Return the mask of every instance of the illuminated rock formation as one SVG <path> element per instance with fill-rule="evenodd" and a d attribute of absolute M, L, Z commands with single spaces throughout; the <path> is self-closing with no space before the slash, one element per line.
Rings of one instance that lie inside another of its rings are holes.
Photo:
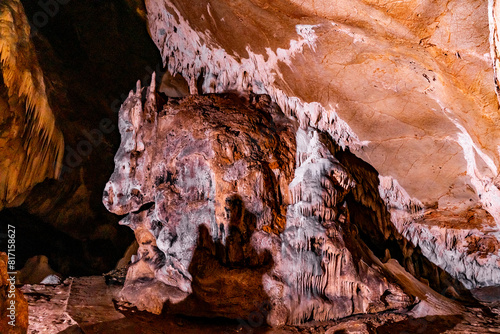
<path fill-rule="evenodd" d="M 3 333 L 26 333 L 28 326 L 28 304 L 23 294 L 15 285 L 15 276 L 9 268 L 8 263 L 8 257 L 6 253 L 0 251 L 0 313 L 1 317 L 0 322 L 0 331 Z"/>
<path fill-rule="evenodd" d="M 267 1 L 202 1 L 195 4 L 181 0 L 146 0 L 151 35 L 161 52 L 166 66 L 172 74 L 181 73 L 188 81 L 191 93 L 207 93 L 233 91 L 269 94 L 286 114 L 297 119 L 299 123 L 327 133 L 338 144 L 374 167 L 379 174 L 379 191 L 386 204 L 397 232 L 422 248 L 422 253 L 469 288 L 500 284 L 499 252 L 495 247 L 477 254 L 466 240 L 462 244 L 471 254 L 465 256 L 445 242 L 448 233 L 455 235 L 473 235 L 480 239 L 500 238 L 500 192 L 498 188 L 498 173 L 500 141 L 497 90 L 494 68 L 498 67 L 498 4 L 494 1 L 472 1 L 451 4 L 447 1 L 430 1 L 391 3 L 375 1 L 339 1 L 331 2 Z M 447 218 L 442 223 L 448 228 L 433 227 L 438 220 L 426 220 L 431 212 Z M 482 226 L 467 224 L 476 213 L 486 221 Z"/>
<path fill-rule="evenodd" d="M 0 72 L 2 77 L 0 88 L 0 124 L 2 131 L 0 138 L 0 170 L 0 210 L 6 206 L 17 206 L 21 204 L 34 186 L 49 177 L 59 177 L 64 150 L 64 142 L 62 134 L 56 125 L 56 120 L 48 101 L 43 74 L 39 65 L 35 49 L 30 39 L 30 27 L 20 0 L 0 1 Z"/>
<path fill-rule="evenodd" d="M 145 11 L 135 7 L 141 0 L 87 3 L 76 1 L 51 1 L 1 0 L 0 5 L 0 208 L 0 222 L 13 223 L 20 228 L 18 236 L 23 242 L 19 244 L 18 255 L 23 261 L 40 253 L 48 256 L 54 269 L 64 275 L 99 274 L 111 270 L 134 237 L 127 228 L 118 227 L 119 218 L 108 212 L 101 204 L 102 191 L 113 169 L 113 157 L 119 142 L 119 135 L 116 124 L 118 108 L 138 78 L 150 83 L 152 71 L 162 71 L 157 49 L 147 32 L 144 19 L 139 18 Z M 71 246 L 64 245 L 68 236 L 72 239 Z M 0 245 L 5 241 L 0 232 Z"/>
<path fill-rule="evenodd" d="M 165 104 L 158 98 L 154 85 L 146 91 L 139 87 L 135 93 L 131 93 L 121 108 L 119 126 L 123 141 L 115 158 L 115 171 L 104 191 L 104 203 L 109 210 L 118 214 L 130 214 L 121 222 L 134 230 L 139 246 L 138 255 L 129 270 L 122 294 L 124 299 L 142 309 L 159 313 L 167 299 L 186 313 L 202 312 L 196 315 L 216 315 L 232 317 L 247 315 L 267 298 L 262 286 L 262 276 L 272 264 L 272 257 L 265 253 L 259 255 L 254 248 L 251 238 L 255 229 L 277 234 L 284 227 L 286 210 L 289 199 L 287 192 L 294 168 L 294 125 L 266 97 L 255 96 L 252 104 L 244 104 L 235 96 L 226 98 L 219 96 L 202 97 L 190 96 L 180 102 L 171 99 Z M 195 308 L 192 303 L 208 305 L 208 309 Z M 143 105 L 141 97 L 144 93 L 146 98 Z"/>
<path fill-rule="evenodd" d="M 208 95 L 202 96 L 193 95 L 180 100 L 168 98 L 167 103 L 156 93 L 154 84 L 146 90 L 139 87 L 131 93 L 121 108 L 119 125 L 122 141 L 115 158 L 115 170 L 106 187 L 103 202 L 109 210 L 119 215 L 128 214 L 121 223 L 134 229 L 139 246 L 138 255 L 129 269 L 121 297 L 121 301 L 158 314 L 168 300 L 173 311 L 194 315 L 224 316 L 233 318 L 244 317 L 264 303 L 269 303 L 268 322 L 273 325 L 298 324 L 313 320 L 321 321 L 340 318 L 353 314 L 373 313 L 389 309 L 400 309 L 409 305 L 411 300 L 368 255 L 369 251 L 356 234 L 356 228 L 350 221 L 344 197 L 354 186 L 354 182 L 319 137 L 318 132 L 310 128 L 300 129 L 265 95 L 250 95 L 250 102 L 242 102 L 235 96 Z"/>
<path fill-rule="evenodd" d="M 320 140 L 317 130 L 309 129 L 297 129 L 297 166 L 294 179 L 289 185 L 293 204 L 288 207 L 286 228 L 276 243 L 282 247 L 274 248 L 277 265 L 270 275 L 266 275 L 267 291 L 276 307 L 270 312 L 269 322 L 274 325 L 281 325 L 286 323 L 299 324 L 314 320 L 323 321 L 345 317 L 355 314 L 372 313 L 390 309 L 401 309 L 409 305 L 411 300 L 398 286 L 389 282 L 384 276 L 385 274 L 369 255 L 369 251 L 357 235 L 357 227 L 350 221 L 348 209 L 344 198 L 354 185 L 354 181 L 345 169 Z M 275 281 L 270 277 L 278 277 Z"/>
<path fill-rule="evenodd" d="M 497 294 L 500 283 L 500 123 L 500 6 L 497 0 L 427 0 L 396 2 L 373 0 L 300 1 L 296 0 L 140 0 L 47 2 L 55 5 L 45 28 L 30 30 L 30 22 L 46 1 L 0 0 L 0 209 L 24 205 L 18 209 L 5 210 L 0 220 L 19 225 L 20 239 L 35 235 L 43 243 L 19 243 L 23 260 L 37 254 L 47 254 L 57 272 L 85 274 L 107 272 L 133 239 L 127 228 L 117 226 L 118 219 L 133 230 L 137 241 L 106 280 L 118 287 L 129 269 L 118 303 L 153 312 L 242 319 L 258 312 L 271 326 L 289 326 L 362 314 L 373 319 L 401 319 L 408 316 L 458 317 L 472 327 L 483 314 L 475 309 L 473 297 Z M 18 276 L 21 282 L 58 282 L 44 257 L 33 258 Z M 139 86 L 129 96 L 125 94 L 137 79 L 148 85 L 155 68 L 157 75 L 148 89 Z M 113 174 L 104 192 L 104 202 L 111 215 L 101 204 L 100 194 L 113 168 L 112 157 L 117 149 Z M 353 331 L 369 331 L 374 326 L 352 319 Z M 499 315 L 498 300 L 490 298 L 487 310 Z M 90 291 L 97 278 L 80 281 Z M 349 329 L 342 323 L 333 331 Z M 118 148 L 118 127 L 123 140 Z M 73 301 L 77 307 L 85 293 Z"/>
<path fill-rule="evenodd" d="M 287 171 L 288 184 L 279 188 L 287 214 L 273 215 L 275 221 L 281 221 L 280 228 L 269 231 L 259 221 L 262 214 L 255 205 L 243 200 L 245 209 L 259 217 L 252 244 L 259 253 L 269 251 L 274 261 L 264 273 L 263 288 L 272 305 L 267 320 L 273 325 L 302 323 L 309 320 L 324 320 L 410 305 L 412 298 L 389 280 L 399 275 L 395 266 L 381 264 L 392 258 L 398 259 L 407 272 L 443 292 L 462 295 L 466 289 L 500 284 L 499 226 L 500 222 L 500 192 L 497 185 L 500 137 L 497 132 L 498 108 L 495 79 L 497 32 L 495 3 L 468 3 L 465 9 L 448 7 L 446 2 L 390 4 L 374 2 L 299 3 L 283 1 L 273 3 L 244 1 L 236 5 L 231 1 L 203 2 L 195 5 L 181 0 L 146 0 L 149 29 L 170 73 L 164 76 L 163 92 L 173 96 L 184 96 L 188 87 L 192 100 L 198 94 L 236 92 L 245 96 L 267 94 L 296 125 L 296 166 L 293 172 Z M 159 244 L 153 222 L 160 219 L 166 224 L 183 219 L 164 219 L 158 208 L 158 196 L 143 191 L 144 187 L 151 189 L 151 177 L 142 159 L 148 145 L 167 147 L 172 144 L 141 132 L 125 134 L 122 124 L 122 144 L 115 160 L 115 172 L 106 189 L 104 202 L 111 211 L 120 214 L 135 212 L 123 220 L 136 231 L 136 236 L 154 256 L 150 258 L 163 264 L 166 247 Z M 137 130 L 154 109 L 156 101 L 153 87 L 148 90 L 144 108 L 139 101 L 139 88 L 122 107 L 121 122 L 128 122 Z M 176 268 L 180 276 L 171 271 L 163 282 L 190 294 L 194 278 L 188 271 L 190 252 Z M 168 298 L 162 297 L 151 307 L 129 295 L 129 302 L 157 312 Z M 222 235 L 212 221 L 207 227 L 214 242 L 229 235 L 226 224 Z M 140 259 L 130 269 L 128 283 L 134 282 L 134 273 L 142 272 Z M 124 184 L 122 173 L 136 175 Z M 149 275 L 157 281 L 160 276 L 155 268 Z M 197 192 L 206 196 L 211 188 L 203 187 Z M 164 178 L 171 180 L 173 173 L 163 170 Z M 136 157 L 124 157 L 124 152 L 135 151 Z M 147 226 L 148 232 L 137 232 L 137 226 Z M 172 135 L 172 143 L 179 145 L 178 135 Z M 245 166 L 238 166 L 243 181 Z M 176 294 L 175 303 L 186 297 Z M 201 167 L 199 175 L 210 175 Z M 206 233 L 201 231 L 197 238 L 206 238 Z M 222 121 L 227 115 L 213 116 Z M 128 299 L 126 286 L 122 295 Z"/>

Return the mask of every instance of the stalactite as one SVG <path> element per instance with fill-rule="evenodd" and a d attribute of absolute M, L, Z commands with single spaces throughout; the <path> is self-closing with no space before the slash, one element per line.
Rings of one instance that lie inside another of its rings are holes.
<path fill-rule="evenodd" d="M 0 179 L 0 209 L 47 177 L 58 178 L 61 170 L 64 151 L 64 141 L 63 136 L 56 125 L 55 118 L 48 101 L 43 74 L 40 68 L 34 48 L 30 39 L 30 27 L 21 2 L 17 0 L 0 2 L 0 53 L 1 71 L 9 98 L 10 110 L 3 110 L 2 113 L 11 113 L 20 108 L 25 113 L 17 116 L 23 119 L 23 133 L 17 135 L 22 137 L 24 152 L 18 152 L 19 158 L 6 167 L 9 171 L 9 178 L 4 180 Z"/>
<path fill-rule="evenodd" d="M 309 320 L 322 321 L 331 320 L 358 312 L 367 312 L 364 308 L 360 309 L 355 305 L 362 305 L 380 299 L 382 292 L 388 288 L 388 283 L 376 276 L 369 279 L 380 280 L 380 292 L 374 291 L 362 296 L 357 294 L 358 288 L 363 285 L 361 276 L 353 266 L 353 259 L 343 242 L 344 235 L 338 223 L 348 223 L 347 218 L 341 215 L 337 218 L 338 213 L 346 209 L 343 197 L 354 186 L 354 182 L 339 163 L 320 141 L 314 129 L 298 129 L 297 136 L 301 143 L 297 149 L 297 167 L 294 179 L 289 187 L 294 204 L 288 207 L 286 233 L 293 230 L 286 239 L 282 247 L 283 256 L 281 267 L 276 268 L 279 273 L 281 269 L 286 281 L 292 281 L 292 286 L 288 291 L 290 315 L 289 324 L 301 324 Z M 290 246 L 294 246 L 294 252 L 288 253 Z M 345 300 L 346 305 L 338 304 L 339 300 Z M 287 268 L 293 264 L 294 271 Z M 300 220 L 300 224 L 292 223 Z"/>

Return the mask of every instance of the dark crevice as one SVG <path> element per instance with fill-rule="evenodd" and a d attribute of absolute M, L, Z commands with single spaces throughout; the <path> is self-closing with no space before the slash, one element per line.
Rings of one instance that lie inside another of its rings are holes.
<path fill-rule="evenodd" d="M 149 210 L 150 208 L 154 206 L 155 202 L 149 202 L 145 204 L 143 204 L 138 210 L 131 212 L 135 214 L 136 214 L 141 212 Z"/>
<path fill-rule="evenodd" d="M 356 183 L 355 187 L 345 198 L 351 223 L 355 226 L 359 234 L 359 239 L 382 261 L 387 260 L 386 255 L 390 254 L 391 258 L 396 259 L 403 267 L 417 278 L 429 284 L 434 290 L 444 295 L 449 287 L 453 287 L 458 293 L 461 301 L 477 305 L 469 290 L 465 288 L 463 284 L 427 259 L 422 253 L 419 247 L 414 247 L 411 242 L 400 234 L 390 220 L 390 214 L 378 190 L 379 182 L 378 173 L 373 167 L 350 152 L 349 148 L 342 150 L 326 133 L 322 133 L 321 137 L 330 150 L 353 178 Z M 363 204 L 362 200 L 372 205 Z M 372 210 L 374 206 L 376 211 Z"/>

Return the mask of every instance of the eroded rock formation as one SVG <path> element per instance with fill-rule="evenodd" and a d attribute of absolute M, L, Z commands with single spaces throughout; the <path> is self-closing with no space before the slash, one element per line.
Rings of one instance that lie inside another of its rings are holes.
<path fill-rule="evenodd" d="M 294 125 L 294 145 L 274 149 L 294 151 L 295 167 L 280 172 L 279 202 L 262 201 L 265 211 L 243 195 L 241 205 L 257 219 L 251 245 L 260 254 L 267 251 L 273 259 L 262 273 L 263 290 L 271 303 L 267 321 L 273 325 L 302 323 L 309 320 L 325 320 L 410 305 L 416 295 L 400 276 L 403 271 L 446 295 L 468 299 L 466 289 L 495 285 L 500 282 L 498 221 L 500 217 L 497 183 L 498 141 L 495 128 L 498 107 L 493 60 L 497 43 L 495 4 L 477 3 L 473 12 L 452 7 L 450 16 L 445 2 L 391 5 L 378 3 L 354 2 L 354 15 L 342 1 L 333 5 L 286 2 L 208 2 L 194 6 L 183 1 L 146 0 L 150 32 L 170 73 L 164 76 L 161 92 L 177 97 L 192 94 L 221 93 L 234 90 L 251 99 L 268 94 Z M 121 121 L 133 125 L 127 135 L 121 123 L 122 145 L 115 159 L 115 171 L 105 191 L 104 202 L 111 211 L 120 214 L 133 212 L 122 221 L 134 229 L 140 245 L 138 261 L 130 268 L 126 285 L 133 286 L 146 267 L 154 284 L 160 281 L 196 297 L 191 254 L 171 256 L 181 259 L 182 267 L 174 264 L 169 279 L 161 277 L 156 266 L 144 262 L 172 260 L 154 222 L 169 226 L 183 220 L 182 215 L 171 216 L 158 208 L 158 198 L 177 207 L 180 201 L 150 193 L 152 176 L 159 173 L 175 184 L 174 172 L 155 169 L 143 156 L 148 144 L 160 147 L 183 145 L 173 129 L 171 140 L 160 140 L 138 128 L 152 115 L 158 101 L 152 86 L 145 93 L 141 103 L 139 87 L 121 108 Z M 231 245 L 223 242 L 232 235 L 226 225 L 221 229 L 216 204 L 212 221 L 196 235 L 202 245 L 220 240 L 231 252 Z M 122 298 L 142 308 L 159 312 L 167 296 L 149 304 L 137 299 L 125 286 Z M 179 110 L 190 109 L 187 101 L 207 98 L 191 96 L 179 101 Z M 472 27 L 467 35 L 455 27 L 457 17 L 463 18 L 463 26 Z M 177 294 L 169 300 L 182 311 L 184 296 Z M 245 163 L 234 180 L 247 180 Z M 205 177 L 196 181 L 205 197 L 207 193 Z M 268 220 L 266 209 L 278 227 L 260 223 Z M 229 116 L 210 110 L 221 123 Z M 230 148 L 214 152 L 214 157 L 232 152 Z M 232 31 L 246 31 L 238 38 L 230 38 Z M 391 257 L 398 260 L 402 268 L 389 264 Z M 411 13 L 408 20 L 400 20 L 400 13 Z M 210 174 L 200 166 L 198 176 Z M 213 314 L 229 316 L 215 307 Z M 287 208 L 276 215 L 276 205 Z M 169 293 L 162 284 L 159 295 Z M 168 164 L 176 160 L 163 154 Z M 434 312 L 445 311 L 436 303 Z M 264 196 L 262 190 L 249 198 Z M 213 250 L 214 257 L 225 258 Z M 191 238 L 188 249 L 196 244 Z M 245 259 L 250 253 L 240 252 Z"/>
<path fill-rule="evenodd" d="M 110 211 L 120 215 L 129 214 L 120 222 L 134 229 L 139 246 L 138 255 L 130 266 L 121 296 L 122 301 L 155 313 L 161 313 L 164 303 L 169 302 L 171 310 L 185 314 L 232 317 L 245 317 L 265 302 L 268 306 L 268 322 L 273 325 L 298 324 L 313 320 L 322 321 L 341 318 L 353 314 L 372 313 L 390 309 L 402 309 L 413 302 L 372 257 L 368 249 L 357 235 L 356 226 L 351 223 L 344 196 L 355 186 L 352 178 L 323 142 L 329 139 L 308 126 L 304 129 L 283 114 L 267 95 L 250 95 L 250 102 L 232 95 L 192 95 L 180 100 L 157 95 L 154 84 L 146 90 L 139 86 L 122 105 L 119 124 L 122 142 L 115 158 L 115 170 L 104 192 L 104 203 Z"/>
<path fill-rule="evenodd" d="M 61 281 L 61 275 L 53 270 L 49 265 L 49 261 L 47 257 L 43 255 L 39 255 L 31 258 L 27 261 L 22 269 L 18 272 L 16 276 L 17 284 L 59 284 Z"/>
<path fill-rule="evenodd" d="M 144 3 L 136 0 L 98 1 L 91 3 L 79 1 L 61 1 L 1 0 L 0 5 L 0 55 L 0 209 L 0 221 L 4 229 L 9 222 L 17 227 L 19 241 L 17 253 L 19 269 L 30 257 L 40 254 L 47 255 L 53 268 L 61 274 L 76 276 L 101 273 L 111 270 L 126 248 L 134 239 L 128 228 L 118 226 L 119 218 L 108 212 L 102 205 L 102 191 L 113 169 L 113 157 L 118 147 L 117 111 L 138 78 L 150 83 L 152 71 L 161 72 L 161 61 L 157 49 L 147 32 L 144 16 Z M 5 228 L 0 234 L 0 245 L 6 245 Z"/>
<path fill-rule="evenodd" d="M 121 222 L 134 229 L 139 246 L 138 258 L 129 270 L 122 297 L 141 308 L 159 313 L 167 299 L 176 304 L 191 293 L 200 301 L 210 306 L 206 313 L 234 317 L 249 313 L 265 299 L 262 283 L 262 275 L 272 263 L 272 258 L 264 253 L 258 254 L 250 239 L 256 229 L 277 233 L 284 229 L 286 209 L 289 199 L 287 192 L 294 168 L 294 125 L 265 97 L 256 96 L 253 105 L 245 105 L 234 96 L 225 98 L 218 96 L 202 97 L 190 96 L 180 104 L 172 99 L 165 105 L 157 98 L 154 85 L 145 91 L 139 87 L 132 93 L 121 108 L 119 128 L 122 135 L 122 144 L 115 158 L 115 171 L 104 192 L 104 202 L 110 211 L 119 214 L 130 214 Z M 241 289 L 246 290 L 247 300 L 240 298 Z M 183 309 L 192 312 L 189 299 Z M 143 105 L 142 94 L 147 97 Z"/>
<path fill-rule="evenodd" d="M 496 0 L 383 2 L 379 1 L 214 0 L 125 0 L 92 2 L 73 1 L 59 7 L 44 28 L 29 30 L 30 21 L 39 10 L 39 2 L 24 0 L 0 0 L 0 208 L 23 204 L 22 209 L 6 211 L 0 218 L 20 225 L 18 231 L 58 238 L 50 257 L 65 247 L 72 251 L 54 259 L 58 272 L 98 272 L 109 269 L 129 242 L 114 224 L 119 219 L 104 211 L 98 196 L 112 168 L 111 159 L 119 140 L 113 132 L 96 134 L 103 118 L 111 127 L 117 118 L 113 111 L 127 95 L 117 98 L 137 78 L 149 82 L 155 60 L 167 68 L 148 89 L 138 87 L 123 104 L 118 122 L 123 141 L 115 159 L 115 170 L 103 196 L 110 212 L 127 216 L 121 222 L 134 230 L 138 244 L 118 267 L 132 261 L 119 301 L 158 314 L 164 309 L 188 315 L 240 318 L 258 311 L 272 325 L 293 325 L 414 306 L 411 316 L 460 316 L 471 324 L 476 321 L 461 316 L 469 310 L 441 295 L 464 301 L 500 284 L 499 95 L 499 6 Z M 161 53 L 161 60 L 153 57 L 151 38 Z M 50 271 L 44 258 L 39 258 L 43 276 Z M 33 276 L 26 267 L 19 278 Z M 143 28 L 147 22 L 151 39 Z M 370 330 L 365 323 L 358 330 Z"/>
<path fill-rule="evenodd" d="M 237 4 L 230 1 L 204 1 L 195 5 L 183 0 L 146 0 L 151 35 L 161 52 L 166 66 L 172 74 L 181 73 L 188 81 L 191 93 L 211 93 L 232 90 L 270 95 L 287 115 L 297 118 L 300 124 L 328 133 L 332 139 L 374 167 L 380 175 L 378 190 L 388 209 L 397 232 L 421 248 L 423 254 L 467 287 L 480 287 L 499 283 L 498 249 L 487 247 L 488 251 L 474 251 L 475 247 L 465 240 L 459 248 L 470 249 L 466 256 L 445 242 L 449 235 L 476 235 L 468 240 L 499 238 L 500 206 L 497 177 L 499 161 L 498 104 L 495 72 L 498 56 L 497 2 L 471 1 L 451 4 L 447 1 L 429 1 L 394 3 L 371 1 L 300 2 L 296 1 L 244 1 Z M 467 224 L 475 214 L 486 222 L 480 227 Z M 432 213 L 446 220 L 438 227 Z M 233 32 L 242 32 L 235 39 Z M 419 225 L 411 224 L 419 218 Z"/>
<path fill-rule="evenodd" d="M 344 198 L 353 188 L 355 183 L 349 174 L 320 139 L 318 132 L 310 128 L 297 130 L 297 166 L 294 179 L 289 185 L 293 203 L 288 207 L 286 229 L 276 240 L 273 254 L 277 264 L 271 275 L 263 278 L 270 286 L 268 292 L 273 302 L 279 305 L 271 312 L 269 322 L 274 325 L 281 325 L 285 323 L 299 324 L 314 320 L 323 321 L 345 317 L 354 314 L 372 313 L 390 309 L 401 309 L 411 304 L 411 298 L 402 291 L 400 287 L 387 280 L 383 271 L 369 254 L 370 252 L 357 235 L 357 227 L 350 219 L 348 209 Z M 287 317 L 279 313 L 280 307 L 288 311 Z M 273 282 L 272 277 L 280 278 Z"/>

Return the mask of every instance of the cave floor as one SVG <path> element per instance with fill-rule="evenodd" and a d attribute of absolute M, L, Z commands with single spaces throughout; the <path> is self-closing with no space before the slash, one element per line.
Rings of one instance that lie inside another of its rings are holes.
<path fill-rule="evenodd" d="M 271 334 L 292 333 L 339 333 L 391 333 L 404 334 L 423 333 L 427 334 L 440 333 L 500 333 L 500 296 L 497 290 L 486 289 L 476 293 L 484 297 L 483 307 L 467 308 L 467 314 L 448 316 L 436 316 L 421 318 L 412 318 L 405 313 L 387 312 L 379 314 L 354 316 L 340 321 L 276 329 L 260 326 L 258 316 L 254 319 L 244 319 L 239 321 L 222 319 L 191 318 L 165 314 L 158 316 L 132 309 L 125 309 L 114 303 L 113 299 L 121 289 L 121 285 L 107 284 L 103 276 L 89 276 L 91 277 L 70 278 L 58 285 L 25 285 L 20 288 L 29 302 L 29 334 L 55 333 L 103 333 L 186 334 L 197 333 L 218 334 L 249 333 L 256 334 L 267 333 Z"/>

